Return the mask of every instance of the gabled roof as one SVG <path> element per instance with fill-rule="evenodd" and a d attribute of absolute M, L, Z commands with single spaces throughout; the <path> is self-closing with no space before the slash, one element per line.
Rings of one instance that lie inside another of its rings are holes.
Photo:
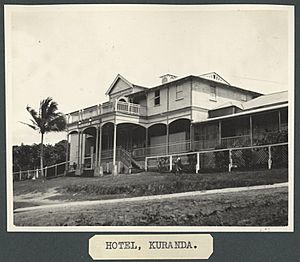
<path fill-rule="evenodd" d="M 263 95 L 248 101 L 243 103 L 244 110 L 248 110 L 256 108 L 264 107 L 272 105 L 280 104 L 288 102 L 288 91 L 282 91 L 280 92 L 279 92 Z"/>
<path fill-rule="evenodd" d="M 112 90 L 119 79 L 120 79 L 125 82 L 125 83 L 129 85 L 129 87 L 133 88 L 133 84 L 123 77 L 122 75 L 118 74 L 115 78 L 114 80 L 107 91 L 106 91 L 105 95 L 109 95 Z"/>
<path fill-rule="evenodd" d="M 106 92 L 105 95 L 109 95 L 115 86 L 118 81 L 121 80 L 125 82 L 129 87 L 129 88 L 133 88 L 136 87 L 138 89 L 145 90 L 149 88 L 143 86 L 137 85 L 134 84 L 129 81 L 124 77 L 122 75 L 118 74 L 115 78 L 114 80 Z"/>
<path fill-rule="evenodd" d="M 204 74 L 198 76 L 201 77 L 214 81 L 224 83 L 228 85 L 230 85 L 230 83 L 228 82 L 218 74 L 215 72 L 211 72 L 209 73 Z"/>

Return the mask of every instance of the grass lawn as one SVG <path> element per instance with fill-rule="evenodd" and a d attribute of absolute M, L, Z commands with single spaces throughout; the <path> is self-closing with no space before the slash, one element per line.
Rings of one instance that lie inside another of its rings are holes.
<path fill-rule="evenodd" d="M 73 206 L 61 208 L 50 207 L 46 209 L 23 212 L 14 214 L 14 224 L 18 226 L 286 226 L 288 219 L 288 191 L 286 187 L 265 189 L 231 193 L 216 194 L 160 200 L 155 200 L 139 202 L 115 203 L 87 206 Z"/>
<path fill-rule="evenodd" d="M 273 170 L 251 171 L 245 172 L 190 174 L 183 174 L 175 176 L 173 173 L 165 173 L 165 174 L 146 172 L 138 174 L 97 177 L 62 177 L 44 181 L 38 180 L 23 181 L 14 183 L 14 200 L 15 208 L 21 207 L 38 205 L 56 203 L 59 201 L 73 201 L 120 198 L 173 193 L 214 189 L 258 185 L 272 184 L 288 181 L 288 169 L 274 169 Z"/>

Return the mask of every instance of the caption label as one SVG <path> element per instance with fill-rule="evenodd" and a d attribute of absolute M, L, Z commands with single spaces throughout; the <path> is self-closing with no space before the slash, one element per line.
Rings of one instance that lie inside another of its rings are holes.
<path fill-rule="evenodd" d="M 213 252 L 213 239 L 211 235 L 207 234 L 160 234 L 158 235 L 96 235 L 89 239 L 89 254 L 94 260 L 99 259 L 117 260 L 138 259 L 208 259 Z"/>

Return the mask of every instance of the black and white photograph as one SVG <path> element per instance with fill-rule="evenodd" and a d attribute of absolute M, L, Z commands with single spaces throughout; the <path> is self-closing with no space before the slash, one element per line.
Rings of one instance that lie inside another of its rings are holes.
<path fill-rule="evenodd" d="M 121 5 L 104 4 L 92 5 L 78 4 L 74 5 L 6 5 L 4 9 L 5 21 L 5 36 L 7 188 L 7 227 L 8 231 L 130 231 L 226 232 L 293 232 L 294 200 L 294 11 L 293 6 L 269 5 Z"/>

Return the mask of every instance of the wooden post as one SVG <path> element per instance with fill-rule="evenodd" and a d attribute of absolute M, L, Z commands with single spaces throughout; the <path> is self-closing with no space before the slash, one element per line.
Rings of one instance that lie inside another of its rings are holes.
<path fill-rule="evenodd" d="M 58 174 L 57 173 L 57 163 L 55 166 L 55 178 Z"/>
<path fill-rule="evenodd" d="M 219 145 L 223 144 L 222 143 L 222 139 L 221 132 L 222 132 L 221 128 L 222 130 L 221 125 L 221 120 L 219 120 L 218 125 L 218 131 L 219 135 L 218 133 L 219 137 Z"/>
<path fill-rule="evenodd" d="M 145 158 L 145 170 L 146 172 L 148 168 L 147 164 L 147 160 L 148 160 L 146 156 Z"/>
<path fill-rule="evenodd" d="M 80 169 L 81 165 L 81 157 L 80 159 L 81 151 L 81 131 L 78 130 L 78 141 L 77 152 L 77 156 L 78 160 L 77 167 L 78 168 Z"/>
<path fill-rule="evenodd" d="M 149 133 L 148 128 L 146 128 L 146 132 L 145 136 L 147 137 L 145 137 L 146 143 L 145 144 L 146 154 L 144 155 L 148 155 L 148 147 Z"/>
<path fill-rule="evenodd" d="M 69 160 L 68 162 L 69 158 L 69 134 L 67 134 L 67 140 L 66 155 L 66 160 L 65 169 L 65 173 L 69 172 L 68 171 L 69 165 L 68 164 Z"/>
<path fill-rule="evenodd" d="M 268 156 L 269 154 L 268 163 L 268 169 L 271 169 L 272 167 L 272 161 L 271 150 L 271 146 L 268 146 Z"/>
<path fill-rule="evenodd" d="M 253 143 L 253 138 L 252 123 L 252 118 L 251 114 L 249 118 L 249 122 L 250 136 L 250 144 L 252 147 Z"/>
<path fill-rule="evenodd" d="M 27 179 L 29 179 L 30 173 L 28 169 L 27 174 Z"/>
<path fill-rule="evenodd" d="M 278 114 L 278 121 L 279 127 L 279 131 L 281 131 L 281 113 L 279 109 Z"/>
<path fill-rule="evenodd" d="M 85 140 L 86 138 L 84 132 L 81 132 L 81 167 L 84 168 L 85 158 Z"/>
<path fill-rule="evenodd" d="M 102 147 L 102 127 L 100 124 L 99 129 L 99 141 L 98 156 L 98 162 L 99 170 L 100 170 L 99 172 L 102 177 L 103 173 L 103 169 L 101 165 L 101 161 Z"/>
<path fill-rule="evenodd" d="M 200 154 L 201 153 L 197 152 L 197 161 L 196 168 L 196 172 L 197 174 L 200 170 Z"/>
<path fill-rule="evenodd" d="M 191 122 L 190 124 L 190 140 L 189 138 L 190 142 L 189 148 L 191 152 L 193 149 L 193 142 L 194 138 L 193 131 L 193 126 Z"/>
<path fill-rule="evenodd" d="M 232 167 L 233 163 L 232 158 L 232 149 L 229 149 L 229 162 L 228 171 L 231 172 Z"/>
<path fill-rule="evenodd" d="M 97 126 L 96 129 L 96 148 L 95 163 L 95 167 L 99 166 L 98 165 L 98 155 L 99 151 L 98 153 L 99 149 L 99 126 Z"/>
<path fill-rule="evenodd" d="M 22 171 L 20 169 L 19 174 L 19 181 L 23 180 L 22 179 Z"/>
<path fill-rule="evenodd" d="M 47 165 L 45 168 L 45 178 L 47 178 Z"/>
<path fill-rule="evenodd" d="M 166 128 L 166 154 L 169 154 L 169 126 L 167 123 Z"/>
<path fill-rule="evenodd" d="M 116 123 L 112 124 L 114 125 L 113 142 L 113 168 L 112 166 L 113 170 L 112 171 L 113 175 L 117 175 L 116 157 L 116 153 L 117 139 L 117 125 Z"/>
<path fill-rule="evenodd" d="M 172 160 L 172 155 L 170 155 L 169 160 L 170 164 L 169 162 L 169 171 L 172 172 L 172 163 L 173 165 Z"/>

